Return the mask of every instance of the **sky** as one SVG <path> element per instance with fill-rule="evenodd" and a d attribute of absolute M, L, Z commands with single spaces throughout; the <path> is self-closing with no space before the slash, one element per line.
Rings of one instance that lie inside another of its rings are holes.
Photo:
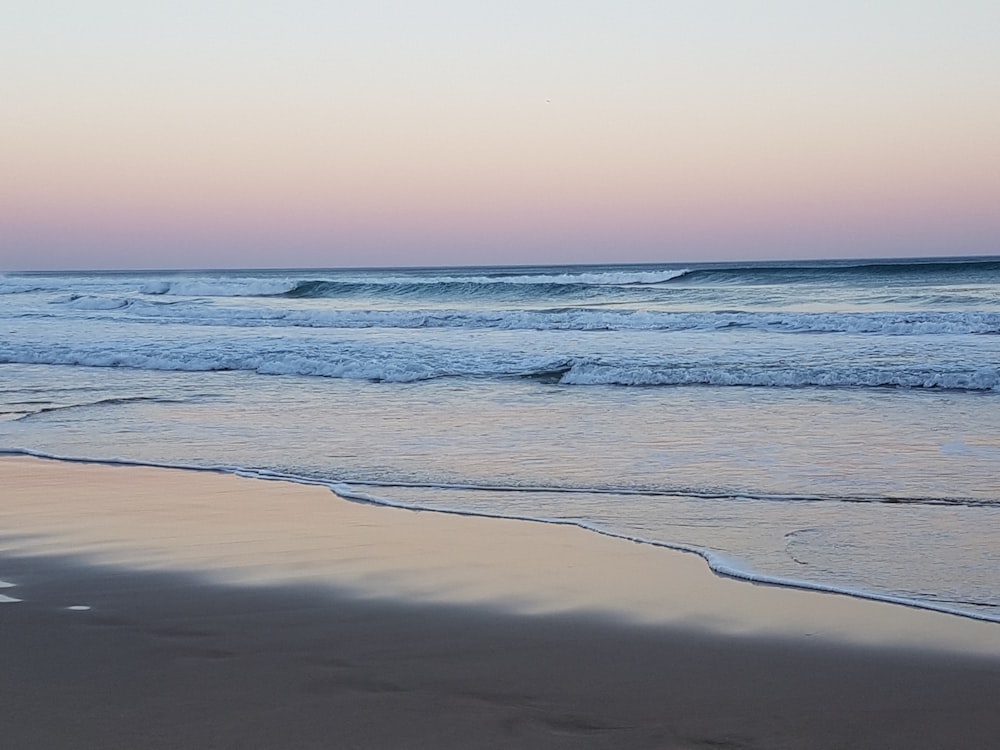
<path fill-rule="evenodd" d="M 262 1 L 0 0 L 0 270 L 83 268 L 307 267 L 616 262 L 1000 254 L 1000 1 L 846 0 L 813 3 L 802 0 L 584 0 Z"/>

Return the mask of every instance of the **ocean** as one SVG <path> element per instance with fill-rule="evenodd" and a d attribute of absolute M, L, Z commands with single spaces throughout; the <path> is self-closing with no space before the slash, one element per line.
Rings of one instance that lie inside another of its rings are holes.
<path fill-rule="evenodd" d="M 0 453 L 214 469 L 324 484 L 355 501 L 557 523 L 699 554 L 717 573 L 761 583 L 840 592 L 1000 622 L 1000 258 L 472 268 L 14 273 L 0 275 Z"/>

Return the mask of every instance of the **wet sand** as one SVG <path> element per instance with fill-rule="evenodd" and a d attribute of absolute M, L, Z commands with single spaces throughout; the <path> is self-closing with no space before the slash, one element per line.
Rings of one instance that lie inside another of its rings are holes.
<path fill-rule="evenodd" d="M 0 591 L 19 602 L 0 603 L 0 698 L 4 707 L 0 743 L 15 748 L 609 747 L 882 748 L 990 747 L 1000 730 L 1000 626 L 845 597 L 758 586 L 714 577 L 697 557 L 606 538 L 572 528 L 376 508 L 343 501 L 324 489 L 206 473 L 76 464 L 13 457 L 0 460 L 0 580 L 15 584 Z"/>

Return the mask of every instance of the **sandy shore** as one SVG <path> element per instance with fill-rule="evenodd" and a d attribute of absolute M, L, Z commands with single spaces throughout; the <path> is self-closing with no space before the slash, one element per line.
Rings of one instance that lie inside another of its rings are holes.
<path fill-rule="evenodd" d="M 0 580 L 10 583 L 0 594 L 22 601 L 0 603 L 0 694 L 4 707 L 0 742 L 16 748 L 564 747 L 919 748 L 991 746 L 1000 730 L 1000 626 L 845 597 L 758 586 L 717 578 L 698 558 L 562 527 L 376 508 L 343 501 L 328 490 L 207 473 L 76 464 L 11 457 L 0 459 Z"/>

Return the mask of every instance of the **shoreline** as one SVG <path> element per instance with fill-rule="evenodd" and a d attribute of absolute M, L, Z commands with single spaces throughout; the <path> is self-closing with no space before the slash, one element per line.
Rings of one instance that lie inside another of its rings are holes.
<path fill-rule="evenodd" d="M 13 747 L 129 748 L 248 747 L 568 748 L 573 747 L 894 748 L 987 747 L 1000 732 L 1000 625 L 836 595 L 757 585 L 718 577 L 693 555 L 591 534 L 578 528 L 398 510 L 349 502 L 322 488 L 204 472 L 100 465 L 6 456 L 0 459 L 0 577 L 3 594 L 20 601 L 0 603 L 0 690 L 6 711 L 0 737 Z"/>
<path fill-rule="evenodd" d="M 146 462 L 123 459 L 104 459 L 67 457 L 27 450 L 0 451 L 0 461 L 26 458 L 59 463 L 123 468 L 156 469 L 220 476 L 230 476 L 257 481 L 282 483 L 286 485 L 323 488 L 339 500 L 391 510 L 512 522 L 571 528 L 622 542 L 645 545 L 665 551 L 698 557 L 714 576 L 753 585 L 845 597 L 850 599 L 905 607 L 919 611 L 937 613 L 988 623 L 1000 624 L 1000 620 L 967 610 L 936 604 L 930 601 L 875 593 L 862 589 L 850 589 L 827 584 L 761 574 L 745 569 L 714 552 L 700 547 L 617 533 L 576 521 L 527 516 L 508 516 L 470 510 L 406 505 L 357 491 L 347 485 L 233 466 L 205 467 Z"/>

